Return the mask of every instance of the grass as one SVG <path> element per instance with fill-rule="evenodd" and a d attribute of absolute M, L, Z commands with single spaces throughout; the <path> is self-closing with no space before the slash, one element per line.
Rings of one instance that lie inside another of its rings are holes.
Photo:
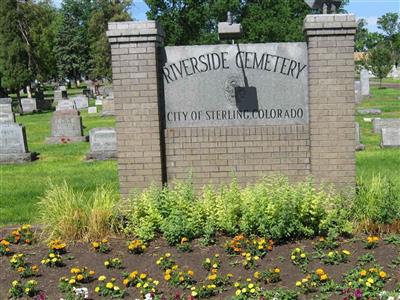
<path fill-rule="evenodd" d="M 398 188 L 400 188 L 400 174 L 399 170 L 400 162 L 400 148 L 384 149 L 380 148 L 381 134 L 374 134 L 372 128 L 373 128 L 372 123 L 370 123 L 363 121 L 363 117 L 377 117 L 375 116 L 365 116 L 357 115 L 356 118 L 360 125 L 361 142 L 366 146 L 366 150 L 357 153 L 356 158 L 357 176 L 362 177 L 368 180 L 375 174 L 379 174 L 384 175 L 391 179 Z M 400 118 L 400 101 L 398 98 L 400 95 L 400 90 L 388 88 L 380 89 L 374 86 L 371 89 L 371 97 L 359 104 L 357 108 L 378 108 L 382 110 L 381 118 Z M 400 89 L 400 82 L 398 79 L 399 87 Z"/>
<path fill-rule="evenodd" d="M 96 190 L 96 186 L 103 184 L 110 184 L 117 192 L 118 188 L 118 181 L 116 161 L 103 161 L 89 162 L 85 160 L 85 155 L 89 149 L 89 143 L 81 143 L 58 145 L 49 145 L 44 142 L 46 137 L 50 136 L 50 124 L 52 113 L 47 112 L 21 116 L 17 116 L 17 122 L 25 125 L 29 151 L 39 153 L 39 159 L 29 164 L 13 165 L 0 165 L 0 224 L 11 224 L 37 221 L 36 204 L 49 186 L 50 182 L 61 183 L 65 180 L 71 187 L 81 190 L 86 194 L 90 194 Z M 85 112 L 81 112 L 85 135 L 88 135 L 89 130 L 96 127 L 115 127 L 114 118 L 89 115 Z"/>
<path fill-rule="evenodd" d="M 51 182 L 58 184 L 65 180 L 71 187 L 82 191 L 86 196 L 93 193 L 98 185 L 109 184 L 117 191 L 118 187 L 117 165 L 115 161 L 87 162 L 84 157 L 89 148 L 89 143 L 83 143 L 60 145 L 48 145 L 44 143 L 45 138 L 50 135 L 50 128 L 51 112 L 18 116 L 16 121 L 26 126 L 28 145 L 31 152 L 38 152 L 40 159 L 29 164 L 19 165 L 0 165 L 0 225 L 30 222 L 37 222 L 38 218 L 36 204 L 48 188 Z M 361 136 L 361 142 L 366 145 L 366 150 L 356 154 L 357 176 L 369 181 L 374 174 L 382 174 L 391 179 L 400 188 L 400 149 L 380 149 L 380 135 L 372 133 L 372 123 L 363 122 L 363 117 L 357 115 L 357 120 L 360 124 Z M 399 89 L 379 89 L 375 86 L 371 87 L 372 96 L 358 105 L 358 108 L 380 108 L 383 112 L 381 118 L 400 118 L 400 102 L 398 98 L 400 94 Z M 89 130 L 96 127 L 114 127 L 114 118 L 89 115 L 82 111 L 84 134 L 87 135 Z M 69 95 L 80 93 L 83 87 L 82 88 L 69 90 Z M 53 91 L 46 91 L 46 97 L 51 97 Z M 94 105 L 94 101 L 90 100 L 90 105 Z"/>

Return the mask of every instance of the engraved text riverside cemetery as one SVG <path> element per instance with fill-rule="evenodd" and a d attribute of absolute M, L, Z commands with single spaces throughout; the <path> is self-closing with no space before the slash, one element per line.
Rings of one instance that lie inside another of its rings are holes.
<path fill-rule="evenodd" d="M 214 45 L 203 46 L 165 47 L 166 62 L 163 68 L 165 94 L 166 122 L 167 128 L 180 127 L 229 126 L 236 125 L 244 126 L 254 125 L 304 124 L 308 122 L 308 94 L 307 47 L 306 43 L 281 43 L 277 44 Z"/>

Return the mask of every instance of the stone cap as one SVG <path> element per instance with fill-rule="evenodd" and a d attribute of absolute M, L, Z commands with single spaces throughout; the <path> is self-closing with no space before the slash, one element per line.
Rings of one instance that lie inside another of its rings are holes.
<path fill-rule="evenodd" d="M 115 134 L 116 130 L 116 129 L 112 127 L 101 127 L 97 128 L 93 128 L 89 131 L 89 135 L 91 135 L 95 134 L 99 132 L 114 132 Z"/>
<path fill-rule="evenodd" d="M 64 115 L 80 115 L 80 112 L 78 110 L 72 109 L 65 109 L 67 110 L 62 110 L 56 111 L 52 114 L 55 116 Z"/>
<path fill-rule="evenodd" d="M 304 20 L 303 26 L 303 30 L 309 35 L 325 35 L 348 34 L 354 34 L 357 26 L 356 20 L 356 16 L 353 14 L 319 14 L 317 15 L 307 15 Z"/>
<path fill-rule="evenodd" d="M 118 22 L 108 22 L 108 30 L 106 33 L 109 39 L 110 43 L 137 42 L 159 41 L 162 42 L 165 35 L 164 31 L 160 25 L 155 21 L 149 20 L 151 21 L 140 21 Z"/>

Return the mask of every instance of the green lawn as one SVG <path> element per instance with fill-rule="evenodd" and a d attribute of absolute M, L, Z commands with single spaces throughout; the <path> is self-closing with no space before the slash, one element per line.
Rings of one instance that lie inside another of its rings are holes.
<path fill-rule="evenodd" d="M 118 181 L 116 161 L 89 162 L 85 160 L 85 155 L 89 149 L 89 143 L 81 143 L 57 145 L 49 145 L 44 143 L 46 137 L 50 136 L 50 123 L 52 112 L 21 116 L 17 117 L 17 122 L 25 125 L 29 151 L 39 153 L 39 159 L 29 164 L 17 165 L 0 165 L 0 224 L 35 222 L 35 204 L 51 182 L 59 183 L 65 180 L 72 186 L 86 192 L 92 192 L 97 185 L 106 183 L 114 186 L 118 191 Z M 114 127 L 115 122 L 113 117 L 90 116 L 85 112 L 81 112 L 85 136 L 89 130 L 96 127 Z"/>
<path fill-rule="evenodd" d="M 400 188 L 400 149 L 384 149 L 380 148 L 380 144 L 381 138 L 379 134 L 374 134 L 372 128 L 372 123 L 364 122 L 363 117 L 375 117 L 373 116 L 365 116 L 357 115 L 356 118 L 360 125 L 361 142 L 366 146 L 366 150 L 357 153 L 357 176 L 361 176 L 364 178 L 369 178 L 374 174 L 380 174 L 388 176 Z M 378 108 L 382 110 L 382 115 L 377 116 L 383 118 L 400 118 L 400 101 L 398 98 L 400 95 L 400 89 L 379 89 L 379 88 L 375 86 L 371 88 L 371 98 L 365 100 L 357 106 L 360 108 Z M 400 82 L 398 79 L 399 87 L 400 88 Z"/>
<path fill-rule="evenodd" d="M 59 183 L 65 180 L 73 187 L 88 193 L 92 192 L 98 184 L 110 184 L 118 191 L 118 181 L 116 161 L 91 162 L 85 161 L 85 155 L 89 148 L 89 143 L 82 143 L 59 145 L 48 145 L 44 143 L 46 137 L 50 135 L 50 126 L 51 112 L 28 115 L 17 117 L 17 121 L 26 127 L 28 143 L 30 151 L 38 152 L 40 159 L 30 164 L 18 165 L 0 165 L 0 224 L 12 224 L 28 222 L 35 222 L 35 204 L 51 182 Z M 391 178 L 400 188 L 400 149 L 383 149 L 379 148 L 380 140 L 380 135 L 372 133 L 372 123 L 365 123 L 362 116 L 357 116 L 357 120 L 360 124 L 361 132 L 361 142 L 366 145 L 366 150 L 357 154 L 357 176 L 369 178 L 374 174 L 383 174 Z M 400 102 L 398 98 L 400 90 L 390 89 L 380 89 L 372 87 L 372 97 L 362 102 L 359 106 L 364 108 L 371 107 L 382 109 L 384 118 L 393 117 L 400 118 Z M 113 127 L 115 122 L 113 117 L 104 118 L 90 115 L 82 111 L 84 134 L 87 135 L 89 130 L 96 127 Z M 81 89 L 69 90 L 69 95 L 79 93 Z M 51 90 L 45 96 L 51 96 Z M 95 102 L 91 100 L 91 106 Z"/>

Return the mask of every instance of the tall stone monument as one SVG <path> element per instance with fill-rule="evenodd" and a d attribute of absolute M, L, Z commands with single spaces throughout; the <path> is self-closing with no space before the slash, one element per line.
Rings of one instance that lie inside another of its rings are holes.
<path fill-rule="evenodd" d="M 357 20 L 354 15 L 331 14 L 327 15 L 308 15 L 304 21 L 304 29 L 307 39 L 307 43 L 227 44 L 200 46 L 163 47 L 164 31 L 155 21 L 109 23 L 108 37 L 111 44 L 119 174 L 121 193 L 126 196 L 132 188 L 144 188 L 153 183 L 161 184 L 178 179 L 185 179 L 192 172 L 195 187 L 230 181 L 233 172 L 240 183 L 253 182 L 267 175 L 279 173 L 286 175 L 293 181 L 303 180 L 308 176 L 313 175 L 317 182 L 328 182 L 342 188 L 355 185 L 355 137 L 354 40 Z"/>
<path fill-rule="evenodd" d="M 362 69 L 360 73 L 361 90 L 361 94 L 363 97 L 367 97 L 370 96 L 370 80 L 369 82 L 370 76 L 368 70 L 364 69 Z"/>

